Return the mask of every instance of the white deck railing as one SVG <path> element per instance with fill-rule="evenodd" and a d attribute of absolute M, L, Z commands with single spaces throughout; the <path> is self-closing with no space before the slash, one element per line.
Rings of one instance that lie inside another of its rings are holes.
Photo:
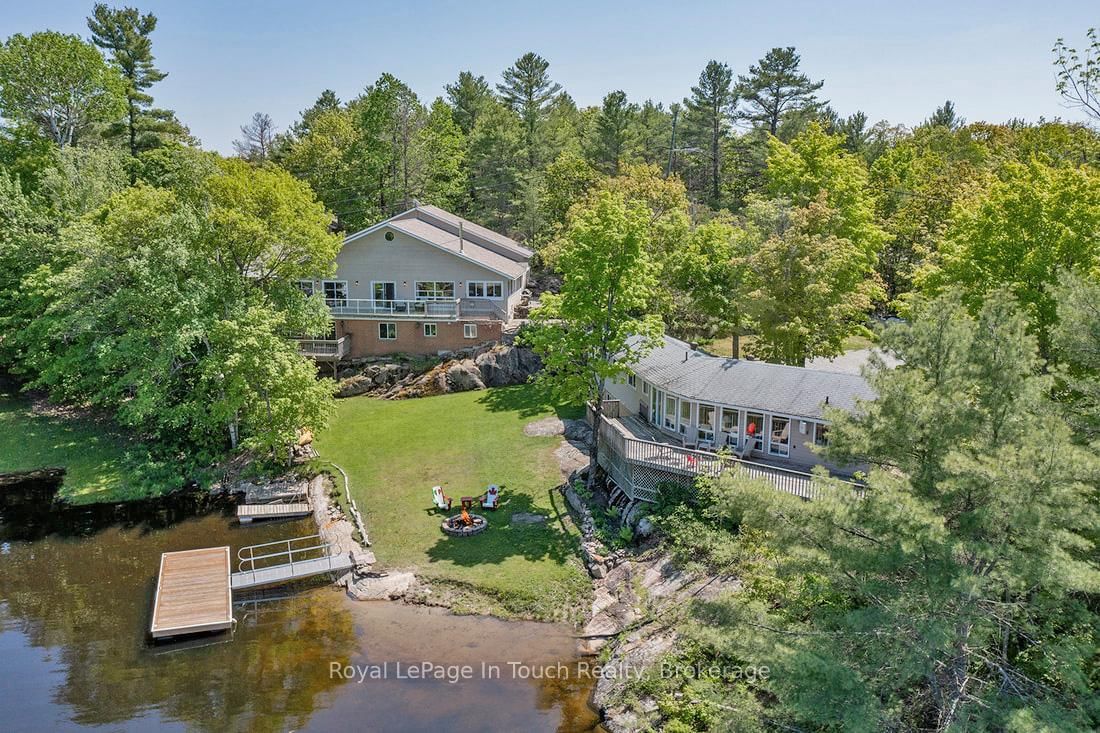
<path fill-rule="evenodd" d="M 325 300 L 333 316 L 378 316 L 400 318 L 454 319 L 459 315 L 459 299 L 435 300 L 386 300 L 338 298 Z"/>
<path fill-rule="evenodd" d="M 819 491 L 819 479 L 811 473 L 742 459 L 729 454 L 689 449 L 665 443 L 640 439 L 627 434 L 609 418 L 603 417 L 601 424 L 602 452 L 609 451 L 615 455 L 610 463 L 617 463 L 617 468 L 623 468 L 622 463 L 645 466 L 665 473 L 693 478 L 704 476 L 713 478 L 728 470 L 735 469 L 750 477 L 767 480 L 777 489 L 811 500 Z M 656 499 L 653 485 L 630 487 L 638 490 L 635 497 L 652 501 Z M 864 489 L 861 483 L 842 478 L 835 478 L 843 483 L 848 484 L 858 491 Z"/>
<path fill-rule="evenodd" d="M 331 358 L 340 359 L 347 355 L 350 349 L 350 339 L 347 335 L 336 339 L 296 339 L 300 353 L 305 356 L 316 358 Z"/>

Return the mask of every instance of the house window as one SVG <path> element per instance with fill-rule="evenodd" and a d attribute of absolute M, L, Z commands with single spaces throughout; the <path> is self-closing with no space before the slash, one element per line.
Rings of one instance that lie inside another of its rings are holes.
<path fill-rule="evenodd" d="M 763 415 L 756 413 L 746 413 L 746 436 L 751 435 L 754 437 L 753 444 L 754 449 L 758 450 L 762 449 L 763 443 L 763 428 L 764 422 Z"/>
<path fill-rule="evenodd" d="M 417 300 L 453 300 L 455 296 L 454 286 L 454 282 L 434 281 L 418 281 L 415 283 L 416 295 Z"/>
<path fill-rule="evenodd" d="M 469 281 L 467 284 L 467 296 L 471 298 L 493 298 L 500 299 L 503 295 L 503 283 L 498 281 Z"/>
<path fill-rule="evenodd" d="M 771 421 L 771 430 L 769 442 L 768 452 L 773 455 L 782 456 L 788 456 L 790 444 L 790 420 L 784 417 L 772 416 Z"/>
<path fill-rule="evenodd" d="M 643 380 L 642 385 L 642 390 L 644 395 L 648 396 L 650 393 L 650 387 L 649 383 Z"/>
<path fill-rule="evenodd" d="M 324 280 L 322 282 L 324 295 L 327 305 L 332 306 L 347 306 L 347 281 L 339 280 Z"/>
<path fill-rule="evenodd" d="M 662 410 L 664 399 L 664 394 L 660 389 L 653 388 L 653 398 L 650 407 L 650 422 L 654 425 L 659 425 L 661 420 Z"/>
<path fill-rule="evenodd" d="M 628 373 L 627 378 L 627 382 L 630 387 L 636 389 L 636 376 L 632 373 Z"/>
<path fill-rule="evenodd" d="M 423 333 L 424 337 L 433 338 L 437 336 L 437 324 L 433 323 L 424 323 L 423 326 Z"/>
<path fill-rule="evenodd" d="M 714 424 L 716 413 L 716 408 L 712 405 L 708 405 L 700 403 L 698 407 L 698 421 L 697 434 L 699 440 L 704 441 L 713 442 L 714 438 Z"/>
<path fill-rule="evenodd" d="M 477 324 L 464 324 L 463 329 L 464 338 L 469 339 L 473 339 L 477 338 Z"/>
<path fill-rule="evenodd" d="M 721 430 L 726 436 L 726 442 L 731 445 L 736 445 L 739 434 L 739 410 L 728 408 L 722 408 L 721 413 Z"/>
<path fill-rule="evenodd" d="M 829 428 L 828 425 L 818 423 L 815 424 L 814 439 L 814 444 L 818 446 L 828 446 L 828 432 Z"/>
<path fill-rule="evenodd" d="M 663 420 L 663 426 L 670 430 L 676 430 L 676 418 L 678 406 L 676 397 L 671 396 L 666 396 L 665 401 L 665 406 Z"/>
<path fill-rule="evenodd" d="M 396 323 L 379 323 L 378 326 L 380 340 L 395 340 L 397 333 Z"/>
<path fill-rule="evenodd" d="M 388 305 L 392 303 L 396 298 L 396 282 L 372 282 L 372 293 L 374 301 L 381 301 Z"/>
<path fill-rule="evenodd" d="M 313 296 L 315 291 L 313 280 L 298 280 L 296 284 L 299 289 L 307 298 Z"/>
<path fill-rule="evenodd" d="M 686 434 L 688 425 L 689 425 L 691 419 L 692 403 L 686 400 L 681 400 L 680 405 L 680 415 L 679 432 L 682 434 Z"/>

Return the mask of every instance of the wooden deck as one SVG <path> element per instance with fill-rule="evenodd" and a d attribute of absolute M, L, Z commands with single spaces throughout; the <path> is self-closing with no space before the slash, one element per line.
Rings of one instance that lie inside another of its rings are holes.
<path fill-rule="evenodd" d="M 256 520 L 296 518 L 310 515 L 312 511 L 310 504 L 305 502 L 297 503 L 251 504 L 238 505 L 237 510 L 237 518 L 242 523 L 247 523 Z"/>
<path fill-rule="evenodd" d="M 229 546 L 162 553 L 151 627 L 152 638 L 162 638 L 171 636 L 229 629 L 232 625 L 232 599 L 230 583 L 230 565 Z"/>

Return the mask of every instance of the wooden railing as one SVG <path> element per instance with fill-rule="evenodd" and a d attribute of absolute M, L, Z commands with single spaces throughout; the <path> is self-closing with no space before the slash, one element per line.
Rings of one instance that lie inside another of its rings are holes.
<path fill-rule="evenodd" d="M 331 359 L 340 359 L 347 355 L 350 349 L 350 339 L 347 335 L 336 339 L 297 339 L 300 354 L 314 358 Z"/>
<path fill-rule="evenodd" d="M 610 469 L 617 482 L 622 483 L 629 474 L 622 462 L 649 467 L 670 475 L 692 478 L 703 476 L 714 478 L 727 471 L 735 470 L 750 478 L 767 480 L 777 489 L 811 500 L 820 493 L 819 478 L 810 473 L 746 460 L 729 454 L 688 449 L 665 443 L 640 439 L 626 435 L 605 417 L 600 426 L 601 453 L 608 452 L 606 469 Z M 656 498 L 652 487 L 632 487 L 641 489 L 636 497 L 652 501 Z M 835 478 L 861 492 L 863 486 L 857 482 Z"/>

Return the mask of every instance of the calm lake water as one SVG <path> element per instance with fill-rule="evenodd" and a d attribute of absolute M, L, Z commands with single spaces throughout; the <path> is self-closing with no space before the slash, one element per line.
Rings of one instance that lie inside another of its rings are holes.
<path fill-rule="evenodd" d="M 337 589 L 318 585 L 292 593 L 271 593 L 235 607 L 236 630 L 231 634 L 174 645 L 150 645 L 146 638 L 160 552 L 209 546 L 239 546 L 315 533 L 310 521 L 237 527 L 226 512 L 189 499 L 43 514 L 42 503 L 8 493 L 0 497 L 0 729 L 7 731 L 75 730 L 96 727 L 105 731 L 158 730 L 244 731 L 337 730 L 436 731 L 440 730 L 597 731 L 597 716 L 587 704 L 592 682 L 578 675 L 571 629 L 560 626 L 448 615 L 443 611 L 388 603 L 353 602 Z M 415 679 L 412 668 L 466 677 L 465 665 L 472 679 Z M 368 679 L 347 679 L 347 666 Z M 542 679 L 521 677 L 539 671 Z"/>

